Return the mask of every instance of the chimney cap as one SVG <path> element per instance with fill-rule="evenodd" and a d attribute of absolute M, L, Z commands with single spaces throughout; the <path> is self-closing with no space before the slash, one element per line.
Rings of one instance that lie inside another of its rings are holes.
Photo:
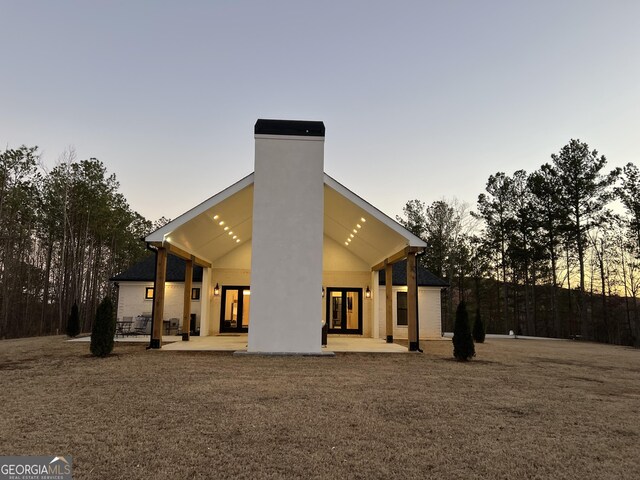
<path fill-rule="evenodd" d="M 293 136 L 302 136 L 325 137 L 325 127 L 322 121 L 279 120 L 270 119 L 258 119 L 255 125 L 254 134 Z"/>

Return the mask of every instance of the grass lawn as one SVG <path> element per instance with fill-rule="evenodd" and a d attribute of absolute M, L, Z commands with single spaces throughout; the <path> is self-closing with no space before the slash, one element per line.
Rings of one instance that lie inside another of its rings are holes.
<path fill-rule="evenodd" d="M 112 356 L 104 359 L 90 358 L 88 343 L 68 343 L 63 336 L 0 341 L 0 455 L 74 455 L 74 478 L 122 479 L 165 478 L 318 478 L 559 479 L 640 478 L 640 351 L 622 347 L 567 341 L 492 339 L 476 347 L 478 357 L 467 364 L 451 360 L 451 341 L 423 342 L 424 354 L 339 354 L 334 358 L 234 356 L 222 353 L 145 351 L 145 345 L 117 345 Z"/>

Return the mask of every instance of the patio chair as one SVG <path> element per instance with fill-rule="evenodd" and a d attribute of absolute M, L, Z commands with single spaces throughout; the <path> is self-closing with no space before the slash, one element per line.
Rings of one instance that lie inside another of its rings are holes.
<path fill-rule="evenodd" d="M 117 319 L 116 324 L 115 336 L 116 338 L 119 336 L 124 336 L 123 328 L 124 329 L 123 321 Z"/>
<path fill-rule="evenodd" d="M 131 316 L 127 317 L 123 317 L 122 325 L 123 329 L 123 333 L 126 337 L 133 334 L 133 318 L 134 317 Z"/>
<path fill-rule="evenodd" d="M 170 318 L 169 321 L 168 334 L 171 334 L 171 332 L 177 332 L 179 328 L 180 323 L 180 319 L 173 317 L 175 318 Z"/>
<path fill-rule="evenodd" d="M 150 317 L 144 316 L 138 316 L 135 321 L 134 334 L 146 335 L 151 333 L 150 330 Z"/>
<path fill-rule="evenodd" d="M 123 337 L 130 334 L 132 322 L 132 317 L 123 317 L 122 320 L 117 320 L 116 325 L 116 330 L 115 335 L 116 337 L 120 336 Z"/>

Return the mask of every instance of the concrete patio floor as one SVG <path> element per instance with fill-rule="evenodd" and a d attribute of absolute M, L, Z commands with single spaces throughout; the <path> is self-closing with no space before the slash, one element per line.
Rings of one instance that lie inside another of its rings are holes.
<path fill-rule="evenodd" d="M 230 351 L 247 352 L 248 334 L 238 334 L 236 335 L 192 336 L 189 341 L 182 341 L 181 336 L 163 336 L 163 345 L 161 350 L 174 351 Z M 366 338 L 353 336 L 328 335 L 328 345 L 322 349 L 322 353 L 335 352 L 384 353 L 408 353 L 408 348 L 394 343 L 389 344 L 383 339 Z M 149 343 L 150 339 L 148 335 L 116 337 L 115 341 L 119 343 Z M 90 336 L 69 340 L 73 342 L 90 342 Z"/>
<path fill-rule="evenodd" d="M 245 352 L 247 349 L 248 335 L 223 335 L 200 337 L 191 337 L 189 341 L 180 341 L 163 344 L 162 350 L 181 351 L 234 351 Z M 395 344 L 387 344 L 385 340 L 379 339 L 345 336 L 328 336 L 328 345 L 322 349 L 323 353 L 332 352 L 389 353 L 406 353 L 408 348 Z"/>

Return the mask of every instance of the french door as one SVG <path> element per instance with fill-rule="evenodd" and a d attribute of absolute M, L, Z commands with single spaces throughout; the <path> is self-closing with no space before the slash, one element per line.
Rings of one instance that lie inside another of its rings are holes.
<path fill-rule="evenodd" d="M 221 309 L 220 332 L 225 333 L 230 333 L 234 332 L 239 333 L 248 332 L 250 311 L 250 286 L 222 286 Z"/>
<path fill-rule="evenodd" d="M 344 288 L 328 287 L 326 297 L 326 319 L 329 326 L 328 333 L 358 334 L 362 334 L 362 289 L 354 288 Z"/>

